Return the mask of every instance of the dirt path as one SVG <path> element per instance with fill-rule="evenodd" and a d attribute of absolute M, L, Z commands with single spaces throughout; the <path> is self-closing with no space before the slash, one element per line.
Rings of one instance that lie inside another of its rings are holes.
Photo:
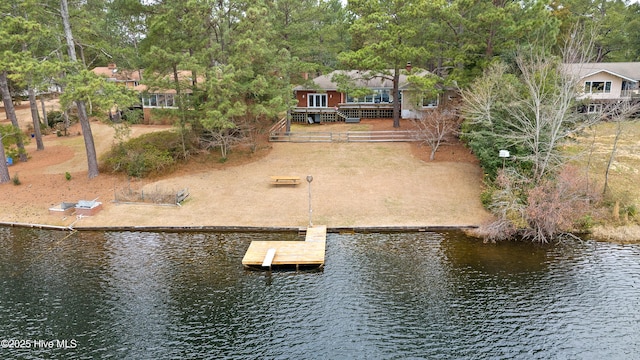
<path fill-rule="evenodd" d="M 461 226 L 478 225 L 490 217 L 480 204 L 481 170 L 461 146 L 445 147 L 439 154 L 441 161 L 431 162 L 425 161 L 427 150 L 407 143 L 355 144 L 351 143 L 309 144 L 271 143 L 260 155 L 234 166 L 233 162 L 221 167 L 219 163 L 195 163 L 164 179 L 144 181 L 144 188 L 151 190 L 177 190 L 187 188 L 191 196 L 179 207 L 118 204 L 113 203 L 115 189 L 128 183 L 123 177 L 103 174 L 92 180 L 87 180 L 86 159 L 82 137 L 76 133 L 69 137 L 45 136 L 45 151 L 35 151 L 35 143 L 28 144 L 30 161 L 10 166 L 10 175 L 19 177 L 21 185 L 5 184 L 0 186 L 0 222 L 14 222 L 82 227 L 105 226 L 234 226 L 289 227 L 307 226 L 309 219 L 309 187 L 304 178 L 312 174 L 311 192 L 312 222 L 334 227 L 403 226 Z M 102 201 L 104 209 L 95 216 L 85 217 L 50 215 L 48 209 L 64 201 L 94 200 Z M 113 128 L 93 121 L 92 129 L 99 154 L 107 150 L 113 140 Z M 303 178 L 302 185 L 274 187 L 269 180 L 270 175 L 294 175 Z M 164 127 L 133 126 L 133 136 Z M 73 175 L 71 180 L 65 180 L 65 171 Z"/>

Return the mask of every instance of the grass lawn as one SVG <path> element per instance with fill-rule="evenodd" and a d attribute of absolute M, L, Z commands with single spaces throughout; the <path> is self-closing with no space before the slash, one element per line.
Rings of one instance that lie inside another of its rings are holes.
<path fill-rule="evenodd" d="M 608 181 L 609 195 L 608 199 L 619 201 L 621 210 L 626 209 L 640 209 L 640 158 L 640 121 L 628 121 L 620 123 L 621 130 L 615 154 L 609 170 Z M 618 123 L 607 122 L 598 124 L 576 138 L 576 142 L 564 148 L 567 153 L 575 155 L 573 162 L 582 168 L 588 168 L 590 178 L 602 192 L 604 184 L 607 165 L 610 159 L 618 127 Z M 635 216 L 636 223 L 640 215 Z M 633 217 L 629 220 L 633 222 Z"/>

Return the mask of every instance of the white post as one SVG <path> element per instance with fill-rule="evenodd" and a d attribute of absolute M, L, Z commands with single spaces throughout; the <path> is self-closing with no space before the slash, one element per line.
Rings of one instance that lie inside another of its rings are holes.
<path fill-rule="evenodd" d="M 309 174 L 306 178 L 308 185 L 309 205 L 309 227 L 312 227 L 312 215 L 311 196 L 311 182 L 313 181 L 313 177 L 310 175 Z"/>

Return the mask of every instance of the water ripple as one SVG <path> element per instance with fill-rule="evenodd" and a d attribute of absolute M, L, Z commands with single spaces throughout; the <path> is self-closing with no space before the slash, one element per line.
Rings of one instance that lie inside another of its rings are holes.
<path fill-rule="evenodd" d="M 328 234 L 326 266 L 322 271 L 268 272 L 244 271 L 240 262 L 251 240 L 301 240 L 296 234 L 266 233 L 82 233 L 63 240 L 65 233 L 2 228 L 0 232 L 0 330 L 2 338 L 77 339 L 78 349 L 1 350 L 13 358 L 118 359 L 169 358 L 248 359 L 343 359 L 556 359 L 628 359 L 640 354 L 640 246 L 608 244 L 589 241 L 546 247 L 520 243 L 483 244 L 457 233 Z"/>

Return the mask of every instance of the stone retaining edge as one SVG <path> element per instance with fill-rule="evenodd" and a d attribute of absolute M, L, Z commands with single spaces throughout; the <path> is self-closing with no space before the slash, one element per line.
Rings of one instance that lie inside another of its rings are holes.
<path fill-rule="evenodd" d="M 0 222 L 0 226 L 9 227 L 34 228 L 46 230 L 71 231 L 98 231 L 113 232 L 117 231 L 140 232 L 306 232 L 306 227 L 274 227 L 252 226 L 110 226 L 106 227 L 64 226 L 59 226 L 43 224 L 17 223 L 15 222 Z M 327 227 L 327 232 L 334 233 L 378 233 L 401 232 L 420 232 L 435 231 L 464 230 L 477 228 L 477 225 L 460 225 L 456 226 L 351 226 Z"/>

